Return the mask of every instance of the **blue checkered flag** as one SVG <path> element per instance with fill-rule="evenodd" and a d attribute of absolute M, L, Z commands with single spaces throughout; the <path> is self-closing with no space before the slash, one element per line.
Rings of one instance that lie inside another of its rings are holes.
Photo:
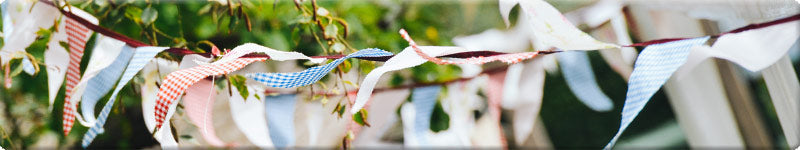
<path fill-rule="evenodd" d="M 261 82 L 270 87 L 289 88 L 308 85 L 314 83 L 318 81 L 346 59 L 354 57 L 377 57 L 390 56 L 394 54 L 379 49 L 373 48 L 369 49 L 364 49 L 335 60 L 332 62 L 322 66 L 316 66 L 300 72 L 290 73 L 254 73 L 246 74 L 245 76 L 254 80 Z"/>

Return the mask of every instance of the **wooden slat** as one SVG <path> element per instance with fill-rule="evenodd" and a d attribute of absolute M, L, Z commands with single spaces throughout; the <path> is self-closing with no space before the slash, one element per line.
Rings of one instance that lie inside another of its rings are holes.
<path fill-rule="evenodd" d="M 784 56 L 783 58 L 771 66 L 763 70 L 762 74 L 765 81 L 776 112 L 785 136 L 787 143 L 790 147 L 796 148 L 800 142 L 800 117 L 798 116 L 800 107 L 800 82 L 799 82 L 794 69 L 788 56 Z"/>

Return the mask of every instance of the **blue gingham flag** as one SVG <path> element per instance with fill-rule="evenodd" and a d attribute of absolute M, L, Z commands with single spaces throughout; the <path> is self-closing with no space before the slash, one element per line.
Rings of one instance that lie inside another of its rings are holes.
<path fill-rule="evenodd" d="M 414 88 L 412 94 L 412 102 L 415 108 L 414 131 L 413 131 L 420 145 L 427 145 L 428 141 L 426 134 L 430 127 L 430 122 L 433 110 L 439 94 L 441 87 L 442 86 L 436 85 L 432 86 Z"/>
<path fill-rule="evenodd" d="M 679 67 L 685 63 L 692 47 L 704 44 L 710 37 L 703 37 L 683 40 L 647 46 L 640 54 L 635 62 L 634 69 L 630 77 L 626 99 L 622 112 L 622 117 L 619 130 L 609 143 L 606 145 L 605 149 L 612 148 L 622 133 L 631 123 L 649 100 L 661 87 Z"/>
<path fill-rule="evenodd" d="M 112 87 L 120 77 L 123 71 L 128 64 L 134 54 L 134 50 L 130 47 L 124 46 L 118 55 L 110 65 L 102 70 L 95 76 L 88 81 L 85 91 L 83 94 L 81 102 L 81 107 L 82 115 L 86 121 L 92 122 L 96 120 L 94 111 L 95 106 L 99 99 L 106 95 L 110 91 Z"/>
<path fill-rule="evenodd" d="M 348 58 L 357 57 L 374 57 L 389 56 L 394 54 L 379 49 L 370 48 L 371 49 L 366 49 L 353 53 L 341 58 L 337 59 L 332 62 L 322 66 L 318 66 L 310 68 L 301 72 L 289 73 L 251 73 L 246 75 L 246 77 L 250 78 L 263 83 L 268 86 L 275 87 L 286 88 L 290 88 L 299 86 L 303 86 L 307 85 L 312 84 L 318 81 L 324 76 L 328 74 L 331 70 Z"/>
<path fill-rule="evenodd" d="M 294 112 L 296 100 L 296 94 L 282 94 L 284 95 L 272 96 L 268 96 L 264 99 L 266 106 L 266 112 L 269 134 L 272 141 L 275 147 L 280 148 L 284 148 L 293 146 L 295 141 L 294 126 Z"/>
<path fill-rule="evenodd" d="M 119 92 L 144 66 L 160 52 L 169 48 L 165 47 L 137 47 L 135 51 L 131 60 L 127 66 L 120 80 L 117 84 L 108 101 L 103 108 L 100 113 L 94 126 L 92 126 L 85 134 L 82 143 L 83 148 L 86 148 L 93 140 L 97 135 L 104 132 L 103 128 L 102 128 L 107 119 L 112 107 L 115 102 L 116 97 Z M 126 51 L 134 51 L 133 48 L 126 45 L 123 50 L 123 54 Z"/>
<path fill-rule="evenodd" d="M 568 51 L 557 54 L 559 64 L 561 68 L 561 71 L 570 89 L 575 95 L 577 98 L 591 109 L 595 111 L 610 111 L 613 107 L 613 103 L 600 89 L 597 83 L 587 54 L 583 51 Z"/>

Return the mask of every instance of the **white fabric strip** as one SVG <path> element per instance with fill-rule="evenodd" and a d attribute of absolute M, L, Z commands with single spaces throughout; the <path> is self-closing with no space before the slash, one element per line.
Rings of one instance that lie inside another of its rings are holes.
<path fill-rule="evenodd" d="M 160 83 L 162 78 L 168 73 L 177 70 L 179 66 L 177 62 L 170 61 L 165 59 L 157 58 L 146 65 L 142 72 L 142 76 L 144 80 L 141 87 L 142 105 L 142 112 L 145 124 L 148 130 L 151 131 L 155 128 L 155 120 L 154 116 L 155 112 L 154 108 L 155 106 L 156 96 L 158 88 L 156 85 Z M 171 129 L 171 124 L 167 123 L 159 130 L 155 132 L 154 137 L 161 145 L 161 149 L 172 149 L 177 148 L 178 144 L 173 134 L 168 130 Z M 163 129 L 167 129 L 165 133 Z"/>
<path fill-rule="evenodd" d="M 381 75 L 387 72 L 408 68 L 420 65 L 428 61 L 427 60 L 418 55 L 411 47 L 404 48 L 404 50 L 385 62 L 384 65 L 376 68 L 366 75 L 358 91 L 356 101 L 350 111 L 354 114 L 358 112 L 367 102 L 371 96 L 373 90 Z M 457 47 L 426 46 L 420 46 L 423 52 L 433 57 L 445 55 L 460 52 L 465 52 L 469 50 L 463 48 Z"/>
<path fill-rule="evenodd" d="M 690 54 L 686 64 L 681 67 L 681 70 L 690 70 L 704 60 L 713 57 L 724 59 L 735 63 L 750 71 L 759 71 L 771 65 L 787 54 L 790 49 L 800 36 L 800 32 L 798 28 L 800 21 L 793 21 L 764 28 L 751 30 L 733 34 L 726 34 L 718 38 L 712 46 L 701 46 L 695 47 Z M 675 76 L 678 78 L 684 77 L 688 71 L 678 71 Z"/>

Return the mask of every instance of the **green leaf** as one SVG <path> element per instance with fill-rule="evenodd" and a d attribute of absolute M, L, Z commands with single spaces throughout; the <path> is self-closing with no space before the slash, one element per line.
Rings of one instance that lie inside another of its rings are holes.
<path fill-rule="evenodd" d="M 335 52 L 340 53 L 345 49 L 345 46 L 342 44 L 338 42 L 335 43 L 329 48 Z"/>
<path fill-rule="evenodd" d="M 200 8 L 197 12 L 198 15 L 202 14 L 206 14 L 206 13 L 210 12 L 210 11 L 212 7 L 212 3 L 209 3 Z"/>
<path fill-rule="evenodd" d="M 141 15 L 141 19 L 143 24 L 145 25 L 149 25 L 151 24 L 157 19 L 158 15 L 158 11 L 155 9 L 151 7 L 148 7 L 144 9 Z"/>
<path fill-rule="evenodd" d="M 301 15 L 296 18 L 296 19 L 289 23 L 290 24 L 298 23 L 302 24 L 306 24 L 311 23 L 312 17 L 303 15 Z"/>
<path fill-rule="evenodd" d="M 372 71 L 375 67 L 375 62 L 371 61 L 369 61 L 359 60 L 359 68 L 361 73 L 365 75 Z"/>
<path fill-rule="evenodd" d="M 344 81 L 343 82 L 356 88 L 360 87 L 356 84 L 351 82 L 351 81 L 346 80 Z"/>
<path fill-rule="evenodd" d="M 345 59 L 347 60 L 343 61 L 342 66 L 342 68 L 341 68 L 344 73 L 346 73 L 350 71 L 352 67 L 352 64 L 349 62 L 353 59 Z"/>
<path fill-rule="evenodd" d="M 141 17 L 143 13 L 141 8 L 135 7 L 126 7 L 125 12 L 125 17 L 130 19 L 137 23 L 141 23 L 143 21 L 139 18 Z"/>
<path fill-rule="evenodd" d="M 336 103 L 338 104 L 336 105 L 331 113 L 334 114 L 332 113 L 337 113 L 339 109 L 339 107 L 342 105 L 340 103 Z"/>
<path fill-rule="evenodd" d="M 259 100 L 262 100 L 260 96 L 258 94 L 254 94 L 254 97 Z"/>
<path fill-rule="evenodd" d="M 239 92 L 240 95 L 246 100 L 249 95 L 249 91 L 247 89 L 246 84 L 245 86 L 246 79 L 244 76 L 238 75 L 229 75 L 228 78 L 229 82 L 233 85 L 232 86 L 236 87 Z"/>
<path fill-rule="evenodd" d="M 433 132 L 437 132 L 441 131 L 446 130 L 449 128 L 449 123 L 450 119 L 449 116 L 444 110 L 442 106 L 441 101 L 437 101 L 431 115 L 430 122 L 430 128 Z"/>
<path fill-rule="evenodd" d="M 23 63 L 20 61 L 17 66 L 17 67 L 13 69 L 9 75 L 11 77 L 13 77 L 18 75 L 22 72 L 24 67 L 24 63 Z M 23 58 L 21 59 L 25 59 L 27 58 Z M 7 64 L 10 65 L 12 64 Z"/>
<path fill-rule="evenodd" d="M 70 47 L 68 43 L 63 41 L 59 41 L 59 45 L 63 47 L 68 53 L 70 50 L 69 46 Z"/>
<path fill-rule="evenodd" d="M 339 118 L 343 118 L 342 117 L 345 111 L 346 106 L 344 105 L 340 105 L 340 103 L 337 103 L 337 108 L 336 106 L 338 115 Z"/>
<path fill-rule="evenodd" d="M 368 114 L 368 113 L 365 108 L 364 110 L 363 108 L 355 114 L 353 116 L 353 120 L 360 125 L 370 127 L 370 124 L 366 121 Z"/>
<path fill-rule="evenodd" d="M 331 39 L 335 38 L 338 33 L 338 28 L 335 24 L 331 23 L 332 24 L 328 24 L 325 28 L 324 37 L 326 39 Z"/>
<path fill-rule="evenodd" d="M 51 34 L 51 30 L 47 29 L 39 28 L 41 29 L 36 32 L 37 37 L 38 36 L 41 37 L 45 36 L 49 36 Z M 59 29 L 57 28 L 52 28 L 55 29 Z"/>
<path fill-rule="evenodd" d="M 327 97 L 328 96 L 323 96 L 321 100 L 320 101 L 323 105 L 327 103 L 329 100 Z"/>

